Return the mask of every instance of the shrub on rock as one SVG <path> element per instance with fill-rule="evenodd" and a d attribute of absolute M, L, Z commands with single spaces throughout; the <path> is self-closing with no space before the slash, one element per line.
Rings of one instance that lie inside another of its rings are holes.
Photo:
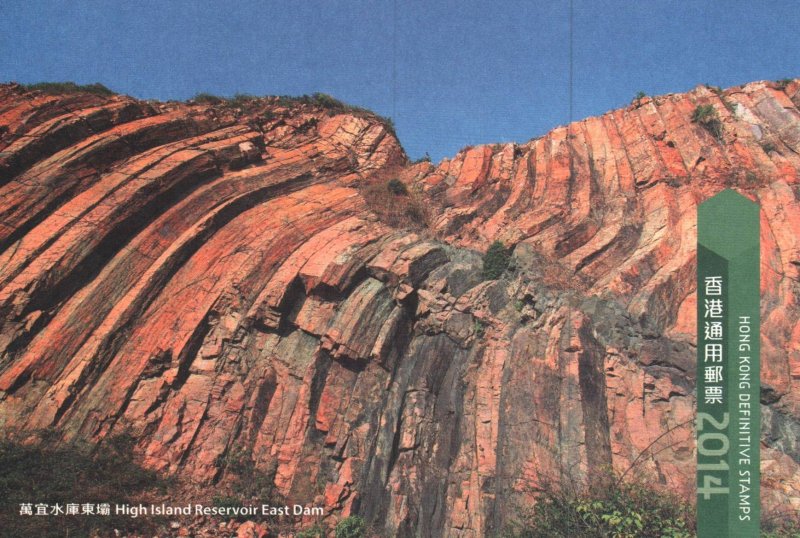
<path fill-rule="evenodd" d="M 489 247 L 483 258 L 483 275 L 485 280 L 495 280 L 501 277 L 508 267 L 510 262 L 510 252 L 501 241 L 494 241 Z"/>

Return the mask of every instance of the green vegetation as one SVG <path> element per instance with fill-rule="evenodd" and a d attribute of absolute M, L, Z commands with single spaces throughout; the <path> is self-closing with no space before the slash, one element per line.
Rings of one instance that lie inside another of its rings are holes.
<path fill-rule="evenodd" d="M 199 93 L 192 97 L 192 100 L 200 104 L 218 104 L 223 102 L 224 98 L 213 94 L 205 93 Z"/>
<path fill-rule="evenodd" d="M 745 186 L 750 187 L 756 187 L 759 183 L 759 179 L 756 173 L 749 170 L 745 172 L 744 180 Z"/>
<path fill-rule="evenodd" d="M 376 115 L 381 121 L 383 125 L 387 130 L 391 134 L 396 137 L 396 128 L 393 119 L 390 117 L 385 117 Z"/>
<path fill-rule="evenodd" d="M 406 186 L 403 182 L 396 178 L 394 178 L 387 183 L 387 187 L 390 192 L 395 195 L 400 196 L 408 196 L 408 190 Z"/>
<path fill-rule="evenodd" d="M 215 500 L 236 503 L 225 506 L 237 506 L 250 503 L 250 501 L 255 500 L 274 505 L 284 504 L 284 499 L 274 490 L 273 476 L 256 468 L 253 460 L 250 454 L 243 451 L 234 450 L 229 453 L 219 460 L 218 465 L 223 468 L 226 475 L 232 477 L 231 486 L 236 495 L 215 497 Z"/>
<path fill-rule="evenodd" d="M 367 527 L 364 519 L 358 516 L 350 516 L 341 520 L 335 527 L 335 538 L 365 538 L 367 531 Z"/>
<path fill-rule="evenodd" d="M 231 450 L 218 458 L 216 464 L 223 472 L 223 479 L 217 486 L 218 492 L 211 498 L 211 504 L 216 507 L 225 508 L 231 508 L 252 505 L 268 504 L 274 506 L 283 506 L 287 501 L 274 489 L 274 472 L 269 473 L 257 468 L 251 454 L 242 450 Z M 268 520 L 271 516 L 259 514 L 255 515 L 242 514 L 230 517 L 240 522 L 250 520 L 259 521 Z M 280 523 L 289 527 L 296 521 L 291 518 Z"/>
<path fill-rule="evenodd" d="M 431 159 L 430 155 L 426 152 L 425 155 L 413 161 L 412 160 L 412 164 L 416 164 L 425 163 L 425 162 L 430 163 Z"/>
<path fill-rule="evenodd" d="M 331 111 L 348 111 L 369 112 L 364 108 L 348 105 L 341 101 L 325 93 L 315 93 L 310 95 L 305 94 L 300 96 L 295 96 L 283 95 L 278 97 L 278 105 L 283 106 L 294 106 L 301 104 L 315 106 Z"/>
<path fill-rule="evenodd" d="M 346 113 L 358 117 L 368 117 L 375 118 L 381 122 L 388 131 L 395 135 L 395 127 L 392 119 L 378 115 L 365 108 L 347 104 L 325 93 L 315 93 L 310 95 L 290 96 L 286 95 L 270 98 L 274 100 L 269 102 L 280 107 L 293 107 L 306 105 L 320 108 L 328 112 L 330 116 Z M 256 96 L 244 93 L 238 93 L 230 97 L 221 96 L 208 93 L 197 93 L 191 100 L 198 104 L 220 105 L 225 107 L 246 109 L 251 108 L 255 104 L 267 102 Z M 276 118 L 274 111 L 268 110 L 262 113 L 264 121 L 271 121 Z"/>
<path fill-rule="evenodd" d="M 662 492 L 657 492 L 644 484 L 627 484 L 611 481 L 601 489 L 597 487 L 597 493 L 566 491 L 554 489 L 542 492 L 533 508 L 507 530 L 506 536 L 518 538 L 571 538 L 580 536 L 586 538 L 636 538 L 640 537 L 665 538 L 689 538 L 694 536 L 694 520 L 691 506 L 675 496 Z"/>
<path fill-rule="evenodd" d="M 207 93 L 198 93 L 190 99 L 198 104 L 221 105 L 232 107 L 242 108 L 247 106 L 258 99 L 257 97 L 249 94 L 238 93 L 231 97 L 225 97 Z"/>
<path fill-rule="evenodd" d="M 483 258 L 483 276 L 485 280 L 494 280 L 499 279 L 508 268 L 511 259 L 510 252 L 501 241 L 494 241 L 489 247 Z"/>
<path fill-rule="evenodd" d="M 310 95 L 292 96 L 284 95 L 278 97 L 277 104 L 280 106 L 287 107 L 301 105 L 308 105 L 318 107 L 327 111 L 329 116 L 345 113 L 358 117 L 373 117 L 378 119 L 390 133 L 396 136 L 395 127 L 392 118 L 380 116 L 365 108 L 345 103 L 325 93 L 315 93 Z"/>
<path fill-rule="evenodd" d="M 647 97 L 647 94 L 643 91 L 639 91 L 635 96 L 635 97 L 632 102 L 637 105 L 641 104 L 642 100 Z"/>
<path fill-rule="evenodd" d="M 762 515 L 762 532 L 761 534 L 762 538 L 796 538 L 800 537 L 800 515 L 794 512 L 777 512 L 766 515 Z"/>
<path fill-rule="evenodd" d="M 313 104 L 314 104 L 323 108 L 335 110 L 336 109 L 344 109 L 348 107 L 348 105 L 328 94 L 322 93 L 314 93 L 312 96 Z"/>
<path fill-rule="evenodd" d="M 485 332 L 485 327 L 482 321 L 478 319 L 475 319 L 474 322 L 474 327 L 473 325 L 474 332 L 477 338 L 481 338 L 484 336 Z"/>
<path fill-rule="evenodd" d="M 693 112 L 691 120 L 698 123 L 704 123 L 714 118 L 718 117 L 717 113 L 713 105 L 709 104 L 703 105 L 698 105 Z"/>
<path fill-rule="evenodd" d="M 304 123 L 297 127 L 296 131 L 299 133 L 306 133 L 317 127 L 319 123 L 319 119 L 312 117 L 305 121 Z"/>
<path fill-rule="evenodd" d="M 788 85 L 794 80 L 790 78 L 785 78 L 777 81 L 776 82 L 778 89 L 783 90 L 785 90 Z"/>
<path fill-rule="evenodd" d="M 49 95 L 69 94 L 78 93 L 88 93 L 97 95 L 108 96 L 116 95 L 116 93 L 100 83 L 96 83 L 85 85 L 79 85 L 73 82 L 69 81 L 67 82 L 44 82 L 22 85 L 26 90 L 33 91 L 39 91 Z"/>
<path fill-rule="evenodd" d="M 151 471 L 141 468 L 133 458 L 133 439 L 126 435 L 115 437 L 96 447 L 77 442 L 60 443 L 53 433 L 45 433 L 38 442 L 29 444 L 7 440 L 0 441 L 0 514 L 0 527 L 6 536 L 51 536 L 56 530 L 59 536 L 85 536 L 110 533 L 112 529 L 146 531 L 152 531 L 161 522 L 159 518 L 133 518 L 114 514 L 114 504 L 147 504 L 154 501 L 166 491 L 167 483 Z M 91 504 L 96 512 L 99 505 L 109 503 L 110 515 L 97 515 L 92 517 L 57 515 L 42 517 L 20 515 L 22 506 L 30 502 L 35 515 L 38 503 L 47 504 L 50 511 L 58 504 L 65 515 L 68 504 Z"/>
<path fill-rule="evenodd" d="M 720 96 L 723 104 L 730 113 L 735 114 L 736 112 L 736 104 L 725 97 Z"/>
<path fill-rule="evenodd" d="M 236 507 L 241 506 L 241 502 L 238 498 L 233 496 L 219 495 L 215 495 L 212 499 L 212 505 L 216 507 Z"/>
<path fill-rule="evenodd" d="M 762 143 L 761 146 L 764 152 L 768 154 L 772 152 L 777 151 L 777 148 L 775 144 L 767 141 Z"/>
<path fill-rule="evenodd" d="M 715 93 L 719 98 L 727 110 L 732 113 L 736 112 L 735 104 L 726 97 L 721 87 L 706 84 L 706 87 Z"/>
<path fill-rule="evenodd" d="M 698 105 L 692 114 L 691 121 L 700 125 L 708 131 L 718 140 L 722 141 L 723 131 L 723 127 L 718 113 L 712 104 L 707 104 L 703 105 Z"/>
<path fill-rule="evenodd" d="M 224 508 L 235 508 L 243 506 L 243 500 L 237 497 L 226 495 L 215 495 L 212 499 L 212 506 Z M 238 521 L 243 522 L 251 518 L 253 516 L 240 515 L 232 517 Z"/>
<path fill-rule="evenodd" d="M 233 97 L 226 99 L 226 104 L 233 107 L 244 107 L 250 104 L 258 99 L 257 97 L 249 94 L 237 93 Z"/>
<path fill-rule="evenodd" d="M 307 529 L 300 530 L 295 534 L 295 538 L 325 538 L 326 534 L 325 529 L 318 524 L 315 525 Z"/>

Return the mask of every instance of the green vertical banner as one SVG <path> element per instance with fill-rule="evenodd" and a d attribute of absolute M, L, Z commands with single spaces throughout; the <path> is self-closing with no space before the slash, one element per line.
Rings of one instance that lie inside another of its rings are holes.
<path fill-rule="evenodd" d="M 699 538 L 758 537 L 760 524 L 759 496 L 760 384 L 759 380 L 760 280 L 759 205 L 732 190 L 725 190 L 700 205 L 698 209 L 697 292 L 697 525 Z"/>

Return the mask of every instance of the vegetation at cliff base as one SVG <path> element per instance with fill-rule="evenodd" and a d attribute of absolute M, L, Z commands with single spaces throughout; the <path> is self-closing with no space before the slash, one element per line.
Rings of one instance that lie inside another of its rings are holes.
<path fill-rule="evenodd" d="M 301 530 L 294 534 L 295 538 L 325 538 L 326 532 L 324 528 L 320 524 L 316 524 L 311 527 Z"/>
<path fill-rule="evenodd" d="M 511 257 L 509 251 L 501 241 L 494 241 L 489 247 L 483 258 L 483 277 L 487 280 L 494 280 L 499 279 L 508 268 Z"/>
<path fill-rule="evenodd" d="M 788 517 L 785 521 L 767 522 L 766 524 L 762 521 L 762 527 L 761 538 L 800 538 L 800 516 L 795 515 L 794 518 Z"/>
<path fill-rule="evenodd" d="M 153 472 L 140 467 L 133 458 L 133 440 L 127 436 L 113 437 L 97 447 L 76 442 L 58 443 L 52 434 L 34 442 L 0 441 L 0 518 L 0 528 L 9 536 L 87 536 L 116 529 L 135 529 L 140 532 L 154 529 L 160 518 L 132 518 L 127 515 L 115 515 L 114 504 L 149 504 L 166 491 L 166 483 Z M 34 514 L 45 505 L 48 515 L 22 515 L 21 511 L 30 508 Z M 81 511 L 76 515 L 66 515 L 68 504 L 79 505 Z M 98 505 L 107 504 L 111 506 L 109 515 L 100 515 Z M 96 515 L 82 515 L 86 504 L 91 506 Z"/>
<path fill-rule="evenodd" d="M 49 95 L 54 95 L 80 93 L 88 93 L 97 95 L 108 96 L 116 95 L 116 93 L 102 84 L 98 83 L 83 85 L 79 85 L 70 81 L 65 82 L 44 82 L 22 85 L 26 90 L 33 91 L 39 91 Z"/>
<path fill-rule="evenodd" d="M 367 527 L 364 519 L 358 516 L 350 516 L 341 520 L 335 527 L 335 538 L 364 538 L 367 533 Z"/>
<path fill-rule="evenodd" d="M 274 486 L 274 473 L 267 473 L 257 468 L 251 454 L 240 450 L 234 450 L 225 454 L 218 459 L 217 465 L 224 470 L 226 488 L 219 484 L 220 490 L 212 499 L 213 506 L 226 507 L 241 506 L 255 504 L 268 504 L 274 506 L 282 506 L 287 502 L 276 490 Z M 240 522 L 249 519 L 259 520 L 263 517 L 239 516 Z"/>
<path fill-rule="evenodd" d="M 593 538 L 689 538 L 695 536 L 693 509 L 688 503 L 666 492 L 657 491 L 641 483 L 619 483 L 611 480 L 605 487 L 594 492 L 555 488 L 544 491 L 540 494 L 535 505 L 510 526 L 506 533 L 508 538 L 572 538 L 576 537 Z"/>

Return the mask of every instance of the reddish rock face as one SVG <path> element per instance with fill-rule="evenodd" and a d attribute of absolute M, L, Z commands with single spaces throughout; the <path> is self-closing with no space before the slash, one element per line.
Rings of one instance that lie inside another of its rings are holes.
<path fill-rule="evenodd" d="M 762 463 L 765 507 L 800 506 L 800 184 L 800 83 L 779 86 L 761 82 L 717 93 L 703 86 L 687 94 L 642 99 L 635 105 L 563 127 L 527 143 L 475 147 L 439 164 L 409 164 L 395 136 L 375 116 L 265 98 L 241 106 L 143 103 L 127 97 L 51 96 L 0 85 L 0 429 L 7 433 L 49 428 L 97 443 L 116 433 L 131 432 L 146 466 L 208 484 L 225 479 L 230 454 L 244 454 L 290 503 L 324 503 L 330 521 L 357 512 L 389 534 L 481 536 L 504 527 L 544 484 L 565 480 L 588 481 L 606 468 L 651 476 L 662 488 L 689 494 L 694 482 L 694 254 L 697 204 L 729 186 L 760 202 L 762 209 Z M 430 205 L 431 227 L 401 231 L 380 223 L 360 194 L 362 184 L 397 176 Z M 497 239 L 514 247 L 513 269 L 498 281 L 481 281 L 481 252 Z M 721 140 L 690 120 L 696 105 L 712 103 L 723 121 Z"/>

